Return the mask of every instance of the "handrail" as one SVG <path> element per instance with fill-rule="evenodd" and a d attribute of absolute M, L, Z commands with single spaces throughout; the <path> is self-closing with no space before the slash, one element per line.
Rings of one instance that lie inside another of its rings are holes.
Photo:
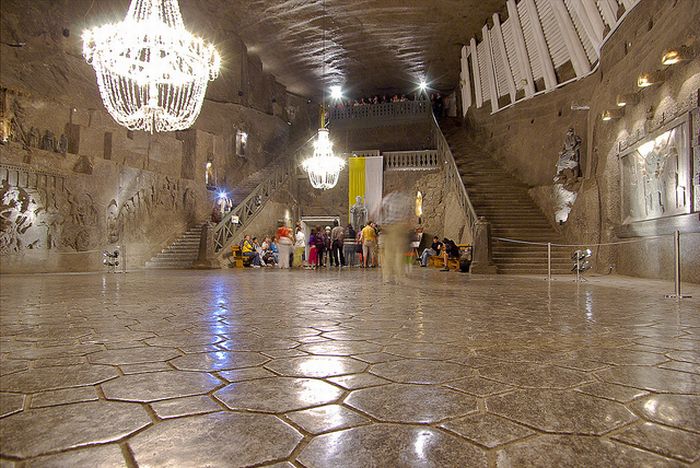
<path fill-rule="evenodd" d="M 298 146 L 282 164 L 274 168 L 271 174 L 254 189 L 250 193 L 242 202 L 224 216 L 222 220 L 214 227 L 214 250 L 216 254 L 224 249 L 230 241 L 262 207 L 267 201 L 286 181 L 289 176 L 294 174 L 298 160 L 298 155 L 314 137 L 313 135 L 304 142 Z"/>
<path fill-rule="evenodd" d="M 475 232 L 475 224 L 478 218 L 471 202 L 460 173 L 449 145 L 434 115 L 431 114 L 433 125 L 433 131 L 438 154 L 445 163 L 445 186 L 454 188 L 458 198 L 458 202 L 460 206 L 464 211 L 467 218 L 467 224 L 472 236 Z"/>

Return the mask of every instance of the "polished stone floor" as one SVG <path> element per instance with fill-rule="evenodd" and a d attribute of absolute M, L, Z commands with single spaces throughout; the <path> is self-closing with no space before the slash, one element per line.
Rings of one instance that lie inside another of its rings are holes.
<path fill-rule="evenodd" d="M 267 270 L 138 272 L 119 275 L 100 274 L 12 276 L 0 277 L 2 307 L 0 353 L 0 466 L 63 467 L 161 466 L 390 467 L 409 466 L 460 467 L 574 466 L 591 467 L 686 466 L 700 460 L 700 289 L 688 290 L 695 297 L 680 304 L 663 297 L 670 284 L 602 276 L 580 286 L 563 277 L 550 284 L 540 278 L 480 277 L 418 269 L 399 285 L 382 285 L 380 271 L 271 271 Z"/>

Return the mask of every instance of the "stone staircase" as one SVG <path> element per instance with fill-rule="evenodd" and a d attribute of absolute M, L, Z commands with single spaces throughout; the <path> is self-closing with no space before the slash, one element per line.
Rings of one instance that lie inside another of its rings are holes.
<path fill-rule="evenodd" d="M 155 256 L 145 264 L 145 268 L 150 269 L 186 269 L 191 268 L 198 255 L 201 231 L 204 223 L 202 223 L 191 227 L 174 242 Z"/>
<path fill-rule="evenodd" d="M 492 236 L 526 241 L 563 243 L 563 240 L 528 194 L 528 187 L 509 174 L 476 144 L 466 131 L 454 120 L 441 121 L 441 128 L 450 146 L 471 201 L 478 216 L 484 216 L 491 224 Z M 494 261 L 499 273 L 514 274 L 547 274 L 547 246 L 509 243 L 494 240 L 492 244 Z M 552 274 L 569 274 L 572 265 L 570 258 L 572 249 L 565 247 L 552 247 Z"/>

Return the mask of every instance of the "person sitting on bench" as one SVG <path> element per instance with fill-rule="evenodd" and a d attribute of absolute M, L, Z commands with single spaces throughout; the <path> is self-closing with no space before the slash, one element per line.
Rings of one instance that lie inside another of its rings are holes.
<path fill-rule="evenodd" d="M 241 248 L 241 256 L 248 257 L 252 258 L 252 264 L 254 268 L 260 268 L 260 256 L 256 251 L 254 246 L 250 239 L 250 235 L 245 235 Z"/>
<path fill-rule="evenodd" d="M 424 249 L 420 257 L 421 267 L 427 267 L 428 261 L 430 257 L 439 255 L 443 244 L 439 240 L 438 236 L 435 236 L 431 245 L 429 248 Z"/>
<path fill-rule="evenodd" d="M 450 271 L 449 266 L 449 259 L 459 259 L 460 255 L 459 247 L 451 240 L 447 238 L 443 239 L 443 243 L 441 251 L 441 255 L 444 261 L 444 267 L 441 271 Z"/>

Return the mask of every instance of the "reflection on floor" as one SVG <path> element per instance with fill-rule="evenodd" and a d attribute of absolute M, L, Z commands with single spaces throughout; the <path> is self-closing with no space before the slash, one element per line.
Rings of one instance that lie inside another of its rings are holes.
<path fill-rule="evenodd" d="M 240 466 L 257 465 L 325 467 L 466 466 L 682 466 L 700 459 L 700 290 L 680 305 L 663 297 L 670 284 L 601 276 L 581 286 L 562 278 L 551 285 L 541 279 L 514 277 L 477 277 L 416 269 L 402 285 L 383 285 L 378 271 L 234 271 L 211 272 L 159 271 L 121 275 L 47 275 L 3 277 L 0 354 L 0 450 L 3 468 L 31 458 L 31 466 Z"/>

